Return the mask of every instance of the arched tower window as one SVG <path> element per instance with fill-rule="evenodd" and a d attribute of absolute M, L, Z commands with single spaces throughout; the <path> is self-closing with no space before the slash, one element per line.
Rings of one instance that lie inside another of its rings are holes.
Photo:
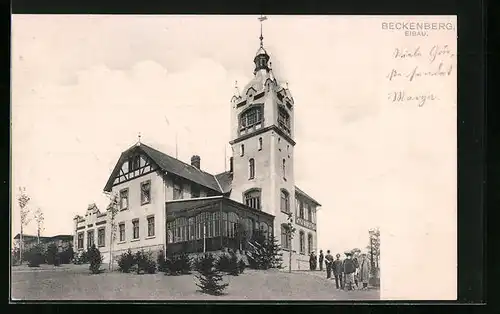
<path fill-rule="evenodd" d="M 244 194 L 244 202 L 247 206 L 260 210 L 261 208 L 261 191 L 256 189 L 248 191 Z"/>
<path fill-rule="evenodd" d="M 300 249 L 300 254 L 305 254 L 305 235 L 304 231 L 301 230 L 299 233 Z"/>
<path fill-rule="evenodd" d="M 290 134 L 290 128 L 291 130 L 290 121 L 290 116 L 286 109 L 284 107 L 280 106 L 278 108 L 278 123 L 279 127 L 285 131 L 289 136 Z"/>
<path fill-rule="evenodd" d="M 254 179 L 255 175 L 255 161 L 252 157 L 249 161 L 249 179 Z"/>
<path fill-rule="evenodd" d="M 282 224 L 281 227 L 281 245 L 283 249 L 290 249 L 291 239 L 290 233 L 288 232 L 289 228 L 287 224 Z"/>
<path fill-rule="evenodd" d="M 282 189 L 280 195 L 281 193 L 281 197 L 280 208 L 282 212 L 289 213 L 290 211 L 290 205 L 289 194 L 286 190 Z"/>
<path fill-rule="evenodd" d="M 263 119 L 263 109 L 262 105 L 256 105 L 258 106 L 253 106 L 242 112 L 240 116 L 240 121 L 239 119 L 240 124 L 239 129 L 240 133 L 247 133 L 253 131 L 257 129 L 261 126 Z"/>

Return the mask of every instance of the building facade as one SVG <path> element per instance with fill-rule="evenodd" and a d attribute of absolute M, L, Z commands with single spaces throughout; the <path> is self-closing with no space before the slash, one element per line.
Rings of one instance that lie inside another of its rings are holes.
<path fill-rule="evenodd" d="M 316 250 L 317 237 L 316 214 L 320 204 L 295 185 L 294 166 L 294 112 L 295 103 L 288 88 L 280 85 L 273 75 L 269 55 L 264 48 L 261 35 L 261 44 L 254 59 L 254 77 L 243 90 L 231 98 L 231 140 L 232 154 L 229 171 L 213 175 L 202 170 L 200 156 L 192 156 L 190 165 L 139 142 L 122 153 L 105 187 L 104 191 L 119 196 L 119 210 L 115 218 L 115 240 L 111 241 L 111 227 L 110 216 L 107 211 L 101 212 L 94 204 L 90 205 L 84 217 L 75 216 L 75 248 L 82 251 L 95 242 L 103 254 L 105 261 L 109 259 L 110 248 L 114 255 L 119 255 L 129 249 L 133 250 L 144 249 L 154 251 L 164 250 L 169 254 L 184 252 L 192 253 L 208 251 L 217 251 L 227 247 L 245 251 L 249 239 L 256 230 L 275 235 L 284 251 L 292 251 L 292 269 L 308 269 L 309 252 Z M 291 213 L 296 232 L 292 240 L 287 232 L 287 218 Z M 284 253 L 284 266 L 288 265 L 289 258 Z"/>
<path fill-rule="evenodd" d="M 58 235 L 49 237 L 45 236 L 23 235 L 23 248 L 26 252 L 34 247 L 34 246 L 39 245 L 45 250 L 47 249 L 49 245 L 54 244 L 59 249 L 57 250 L 61 252 L 69 248 L 70 244 L 73 243 L 73 235 Z M 20 234 L 17 234 L 14 238 L 15 241 L 14 246 L 20 248 Z"/>

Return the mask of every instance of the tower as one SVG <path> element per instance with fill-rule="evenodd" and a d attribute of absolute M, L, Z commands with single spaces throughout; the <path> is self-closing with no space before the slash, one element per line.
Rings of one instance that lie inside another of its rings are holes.
<path fill-rule="evenodd" d="M 231 198 L 247 205 L 274 215 L 275 219 L 273 228 L 275 236 L 280 240 L 280 229 L 282 224 L 286 223 L 287 212 L 295 212 L 294 147 L 294 101 L 287 87 L 282 87 L 274 77 L 269 55 L 264 47 L 261 26 L 260 45 L 254 58 L 254 76 L 248 84 L 231 98 L 231 142 L 233 157 L 233 174 Z"/>

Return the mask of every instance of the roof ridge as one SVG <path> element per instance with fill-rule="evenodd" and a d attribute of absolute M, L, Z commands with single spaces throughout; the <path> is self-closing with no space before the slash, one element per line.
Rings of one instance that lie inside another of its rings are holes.
<path fill-rule="evenodd" d="M 221 185 L 218 179 L 217 180 L 217 175 L 211 175 L 213 176 L 215 180 L 218 185 L 219 189 L 220 189 L 221 193 L 224 193 L 224 190 L 223 190 Z"/>
<path fill-rule="evenodd" d="M 210 173 L 202 170 L 180 159 L 174 157 L 161 151 L 143 143 L 140 144 L 143 145 L 153 150 L 169 157 L 178 161 L 199 171 L 209 175 L 212 176 L 214 175 Z"/>

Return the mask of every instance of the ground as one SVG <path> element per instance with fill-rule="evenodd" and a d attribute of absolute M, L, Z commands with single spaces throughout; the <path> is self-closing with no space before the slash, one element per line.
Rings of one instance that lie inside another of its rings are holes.
<path fill-rule="evenodd" d="M 225 295 L 217 297 L 203 294 L 197 291 L 194 274 L 179 276 L 166 276 L 162 273 L 138 275 L 134 273 L 128 274 L 106 271 L 97 275 L 89 274 L 88 265 L 64 265 L 60 267 L 44 265 L 37 269 L 30 268 L 23 266 L 12 267 L 12 299 L 17 300 L 375 300 L 379 299 L 379 290 L 357 291 L 340 291 L 335 288 L 335 282 L 324 278 L 323 273 L 317 272 L 302 271 L 289 273 L 275 270 L 263 271 L 247 270 L 239 276 L 225 276 L 224 280 L 230 284 Z"/>

